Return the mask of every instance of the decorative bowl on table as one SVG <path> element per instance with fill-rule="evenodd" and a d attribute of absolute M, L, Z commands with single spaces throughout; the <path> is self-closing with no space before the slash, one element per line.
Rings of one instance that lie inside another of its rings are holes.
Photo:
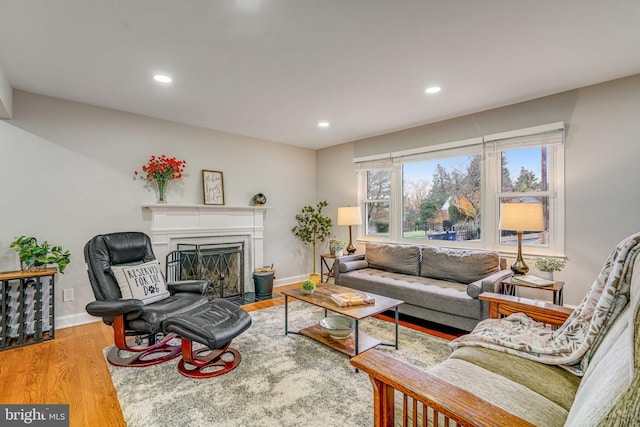
<path fill-rule="evenodd" d="M 331 337 L 335 339 L 346 339 L 350 335 L 353 330 L 355 326 L 355 321 L 352 319 L 344 316 L 332 315 L 334 316 L 329 316 L 322 319 L 319 324 L 324 330 L 328 332 Z"/>

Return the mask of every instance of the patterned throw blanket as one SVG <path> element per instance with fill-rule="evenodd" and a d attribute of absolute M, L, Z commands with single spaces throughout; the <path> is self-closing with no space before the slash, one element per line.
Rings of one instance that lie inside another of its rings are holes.
<path fill-rule="evenodd" d="M 620 242 L 611 254 L 586 296 L 562 326 L 555 330 L 551 329 L 521 313 L 517 313 L 501 319 L 487 319 L 479 323 L 471 333 L 456 339 L 449 344 L 454 349 L 464 345 L 479 346 L 511 354 L 550 365 L 559 365 L 578 376 L 583 376 L 590 359 L 614 321 L 629 301 L 632 268 L 635 258 L 640 250 L 640 232 Z"/>

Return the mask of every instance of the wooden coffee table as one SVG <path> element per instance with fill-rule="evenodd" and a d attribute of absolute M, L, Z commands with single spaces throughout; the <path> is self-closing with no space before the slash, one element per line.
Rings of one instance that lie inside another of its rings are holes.
<path fill-rule="evenodd" d="M 285 296 L 285 335 L 292 333 L 304 335 L 313 339 L 327 346 L 351 357 L 378 345 L 394 346 L 398 350 L 398 306 L 404 303 L 404 301 L 366 292 L 371 297 L 375 299 L 375 304 L 368 304 L 345 307 L 341 307 L 331 300 L 330 295 L 336 293 L 361 292 L 354 289 L 326 283 L 320 283 L 312 295 L 304 294 L 301 289 L 294 289 L 282 291 Z M 351 318 L 355 320 L 355 330 L 347 339 L 333 339 L 318 323 L 298 331 L 291 331 L 288 327 L 288 301 L 289 297 L 297 299 L 316 306 L 324 308 L 325 318 L 329 311 Z M 392 309 L 395 311 L 395 343 L 384 343 L 359 331 L 359 321 L 373 315 Z"/>

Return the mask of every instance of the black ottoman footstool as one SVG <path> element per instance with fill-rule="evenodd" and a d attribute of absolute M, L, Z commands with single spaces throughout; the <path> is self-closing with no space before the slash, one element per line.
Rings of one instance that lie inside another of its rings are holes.
<path fill-rule="evenodd" d="M 249 314 L 235 304 L 223 299 L 214 299 L 208 303 L 190 310 L 177 316 L 166 319 L 163 324 L 164 333 L 174 333 L 182 338 L 182 359 L 179 363 L 178 368 L 181 374 L 193 378 L 207 378 L 221 375 L 235 368 L 241 362 L 241 357 L 238 351 L 229 347 L 231 340 L 249 328 L 252 320 Z M 193 349 L 193 342 L 204 344 L 206 348 Z M 194 366 L 188 370 L 186 363 Z M 233 360 L 227 360 L 232 356 Z"/>

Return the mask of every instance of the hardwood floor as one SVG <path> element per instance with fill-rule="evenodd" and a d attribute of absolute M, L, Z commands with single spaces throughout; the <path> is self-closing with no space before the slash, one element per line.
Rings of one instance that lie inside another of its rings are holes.
<path fill-rule="evenodd" d="M 120 406 L 102 352 L 104 348 L 113 344 L 113 329 L 100 321 L 89 324 L 57 330 L 55 340 L 0 352 L 0 404 L 70 404 L 70 426 L 84 427 L 89 426 L 125 426 Z M 252 311 L 284 304 L 284 296 L 268 300 L 242 306 L 245 310 Z M 451 339 L 460 334 L 444 333 L 425 327 L 402 322 L 406 326 L 447 339 Z M 275 288 L 275 292 L 298 286 L 298 284 Z"/>

